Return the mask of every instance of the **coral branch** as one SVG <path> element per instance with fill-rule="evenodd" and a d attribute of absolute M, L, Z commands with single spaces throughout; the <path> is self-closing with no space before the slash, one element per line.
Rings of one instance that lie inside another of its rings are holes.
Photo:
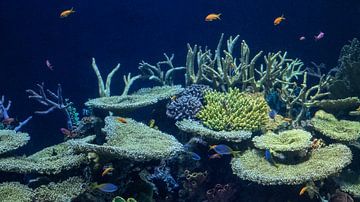
<path fill-rule="evenodd" d="M 98 66 L 96 65 L 95 58 L 92 58 L 92 67 L 95 72 L 96 75 L 98 79 L 99 91 L 100 98 L 101 97 L 109 97 L 110 95 L 110 91 L 111 81 L 113 76 L 120 67 L 120 62 L 108 75 L 106 81 L 106 85 L 104 85 L 104 82 L 99 70 Z"/>

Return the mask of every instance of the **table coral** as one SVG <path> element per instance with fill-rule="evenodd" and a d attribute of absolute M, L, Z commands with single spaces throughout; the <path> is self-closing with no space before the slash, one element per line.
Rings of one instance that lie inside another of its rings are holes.
<path fill-rule="evenodd" d="M 102 130 L 107 134 L 106 138 L 107 142 L 102 145 L 91 144 L 74 142 L 73 146 L 75 150 L 82 152 L 94 152 L 100 155 L 111 156 L 117 158 L 125 158 L 137 161 L 149 161 L 149 160 L 169 158 L 174 156 L 179 152 L 183 150 L 183 146 L 172 136 L 155 129 L 129 118 L 126 118 L 126 123 L 119 122 L 116 117 L 110 116 L 105 118 L 105 128 Z"/>
<path fill-rule="evenodd" d="M 237 131 L 215 131 L 208 128 L 204 126 L 200 123 L 199 122 L 185 119 L 184 120 L 178 121 L 176 122 L 176 126 L 181 130 L 185 132 L 190 133 L 196 136 L 200 136 L 206 139 L 223 140 L 225 140 L 231 142 L 240 142 L 247 139 L 251 138 L 252 132 L 248 131 L 241 131 L 243 130 Z"/>
<path fill-rule="evenodd" d="M 25 185 L 23 185 L 18 182 L 6 182 L 0 184 L 0 191 L 1 201 L 4 202 L 29 202 L 33 201 L 34 193 L 33 195 L 32 189 L 31 189 Z"/>
<path fill-rule="evenodd" d="M 268 111 L 269 113 L 269 108 L 263 96 L 263 94 L 259 93 L 253 94 L 240 92 L 240 89 L 234 88 L 227 93 L 215 92 L 207 92 L 205 95 L 205 100 L 206 104 L 199 112 L 197 116 L 202 122 L 206 126 L 214 130 L 219 131 L 229 131 L 240 130 L 253 131 L 260 130 L 262 126 L 266 124 L 269 120 Z"/>
<path fill-rule="evenodd" d="M 311 119 L 311 123 L 313 126 L 315 130 L 328 137 L 335 140 L 340 141 L 349 142 L 353 142 L 359 139 L 360 137 L 360 122 L 351 121 L 345 120 L 337 120 L 335 116 L 331 114 L 325 112 L 321 110 L 320 110 L 315 113 L 315 116 Z"/>
<path fill-rule="evenodd" d="M 1 154 L 18 149 L 20 147 L 24 146 L 30 139 L 30 138 L 29 134 L 25 133 L 18 133 L 13 130 L 0 130 L 0 154 Z"/>
<path fill-rule="evenodd" d="M 313 105 L 314 103 L 313 107 L 319 107 L 319 108 L 324 110 L 327 112 L 331 112 L 348 111 L 356 109 L 359 105 L 360 107 L 360 99 L 356 97 L 348 97 L 348 98 L 332 100 L 327 100 L 329 99 L 314 102 Z"/>
<path fill-rule="evenodd" d="M 288 130 L 281 132 L 278 134 L 272 133 L 274 132 L 269 132 L 263 135 L 255 137 L 253 139 L 254 144 L 256 148 L 261 149 L 271 149 L 275 151 L 281 151 L 279 152 L 290 151 L 299 151 L 307 149 L 311 147 L 311 141 L 312 135 L 308 132 L 303 130 L 297 129 L 291 129 L 293 130 Z"/>
<path fill-rule="evenodd" d="M 86 106 L 96 109 L 112 111 L 134 110 L 140 108 L 155 104 L 162 100 L 169 99 L 173 95 L 180 93 L 183 89 L 181 86 L 177 85 L 175 86 L 165 86 L 149 88 L 140 89 L 140 90 L 130 95 L 103 97 L 90 100 L 85 103 Z"/>
<path fill-rule="evenodd" d="M 294 185 L 306 183 L 308 181 L 314 181 L 324 179 L 333 174 L 339 173 L 342 169 L 351 163 L 352 157 L 351 151 L 347 146 L 340 144 L 334 144 L 313 151 L 309 159 L 300 163 L 287 165 L 283 164 L 278 164 L 278 166 L 273 166 L 264 158 L 263 153 L 255 150 L 248 150 L 246 151 L 238 157 L 234 158 L 231 163 L 233 171 L 233 173 L 240 177 L 241 179 L 256 182 L 265 185 L 280 185 L 284 184 L 289 185 Z"/>

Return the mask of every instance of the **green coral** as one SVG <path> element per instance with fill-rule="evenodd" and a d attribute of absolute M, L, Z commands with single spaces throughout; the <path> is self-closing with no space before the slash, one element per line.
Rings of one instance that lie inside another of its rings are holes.
<path fill-rule="evenodd" d="M 1 198 L 0 200 L 3 202 L 32 202 L 33 200 L 34 195 L 31 189 L 25 185 L 23 185 L 18 182 L 6 182 L 0 184 L 0 194 Z"/>
<path fill-rule="evenodd" d="M 252 133 L 248 131 L 215 131 L 208 128 L 204 126 L 200 123 L 196 121 L 183 119 L 185 120 L 178 121 L 176 122 L 176 126 L 181 130 L 188 133 L 192 133 L 193 135 L 200 136 L 207 139 L 219 140 L 223 140 L 231 142 L 240 142 L 247 139 L 251 138 Z"/>
<path fill-rule="evenodd" d="M 264 153 L 254 150 L 248 150 L 239 156 L 233 159 L 231 163 L 233 172 L 242 179 L 256 182 L 265 185 L 283 185 L 281 184 L 292 185 L 302 184 L 311 181 L 315 181 L 327 178 L 329 176 L 340 172 L 345 167 L 351 163 L 352 157 L 351 151 L 347 146 L 340 144 L 334 144 L 313 151 L 311 155 L 307 160 L 297 164 L 276 164 L 279 166 L 275 166 L 269 163 L 264 157 Z"/>
<path fill-rule="evenodd" d="M 29 134 L 25 133 L 16 132 L 13 130 L 0 130 L 0 154 L 15 150 L 20 147 L 24 146 L 30 139 L 30 138 Z"/>
<path fill-rule="evenodd" d="M 263 126 L 269 121 L 268 112 L 269 112 L 269 108 L 262 94 L 258 93 L 254 94 L 240 92 L 240 90 L 236 88 L 230 89 L 228 93 L 223 93 L 214 91 L 210 91 L 206 92 L 204 97 L 205 99 L 206 105 L 198 112 L 197 117 L 202 121 L 204 125 L 214 130 L 219 131 L 236 131 L 240 130 L 253 131 L 259 130 Z"/>
<path fill-rule="evenodd" d="M 318 107 L 328 112 L 335 113 L 341 111 L 348 111 L 356 109 L 359 105 L 360 107 L 360 99 L 356 97 L 347 97 L 349 98 L 330 100 L 326 99 L 326 100 L 315 101 L 313 104 L 313 107 Z"/>
<path fill-rule="evenodd" d="M 140 90 L 130 95 L 115 96 L 107 97 L 103 97 L 90 100 L 85 103 L 86 106 L 95 109 L 114 111 L 118 111 L 122 112 L 125 110 L 133 110 L 151 105 L 153 105 L 162 100 L 170 98 L 173 95 L 180 93 L 184 89 L 180 86 L 177 85 L 173 86 L 164 86 L 149 88 L 140 89 Z"/>
<path fill-rule="evenodd" d="M 315 113 L 315 116 L 311 119 L 311 123 L 313 126 L 315 130 L 328 137 L 335 140 L 340 141 L 349 142 L 353 142 L 359 139 L 360 137 L 360 122 L 351 121 L 345 120 L 337 120 L 335 116 L 331 114 L 325 112 L 321 110 L 320 110 Z"/>
<path fill-rule="evenodd" d="M 174 156 L 179 152 L 183 150 L 183 146 L 172 136 L 155 129 L 129 118 L 126 118 L 126 123 L 119 122 L 117 117 L 109 116 L 105 118 L 105 128 L 102 130 L 107 134 L 106 138 L 107 142 L 101 145 L 82 143 L 75 143 L 72 145 L 75 150 L 82 152 L 94 152 L 100 155 L 111 156 L 117 158 L 125 158 L 137 161 L 141 161 L 158 160 L 166 158 L 170 158 Z"/>
<path fill-rule="evenodd" d="M 43 185 L 39 187 L 34 190 L 36 201 L 40 202 L 44 202 L 48 201 L 57 202 L 71 201 L 75 199 L 80 195 L 86 191 L 86 187 L 87 187 L 83 179 L 79 177 L 72 177 L 62 182 L 56 183 L 51 182 L 51 183 L 47 185 Z"/>
<path fill-rule="evenodd" d="M 253 140 L 255 147 L 259 149 L 271 149 L 275 151 L 285 152 L 286 151 L 299 151 L 304 150 L 310 148 L 312 135 L 308 132 L 303 130 L 297 129 L 291 129 L 293 130 L 288 130 L 281 132 L 278 134 L 271 132 L 266 133 L 265 135 L 254 137 Z"/>
<path fill-rule="evenodd" d="M 112 202 L 137 202 L 137 200 L 133 198 L 129 198 L 126 200 L 123 198 L 119 196 L 115 196 L 117 197 L 113 198 Z"/>

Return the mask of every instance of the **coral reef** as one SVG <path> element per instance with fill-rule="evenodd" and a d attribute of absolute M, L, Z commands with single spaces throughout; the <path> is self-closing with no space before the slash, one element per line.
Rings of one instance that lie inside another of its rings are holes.
<path fill-rule="evenodd" d="M 173 95 L 180 93 L 184 89 L 180 86 L 160 86 L 162 87 L 145 88 L 138 91 L 130 95 L 123 96 L 119 96 L 103 97 L 90 100 L 85 103 L 85 105 L 94 109 L 98 109 L 110 111 L 115 111 L 133 110 L 144 107 L 152 105 L 162 100 L 169 99 Z"/>
<path fill-rule="evenodd" d="M 305 161 L 292 165 L 278 164 L 278 166 L 273 166 L 263 157 L 263 153 L 255 150 L 248 150 L 246 151 L 238 157 L 233 158 L 231 163 L 234 175 L 235 174 L 244 180 L 248 180 L 265 185 L 280 185 L 284 184 L 289 185 L 294 185 L 306 183 L 308 181 L 314 181 L 324 179 L 333 174 L 339 173 L 342 169 L 351 163 L 352 157 L 351 151 L 347 146 L 339 144 L 334 144 L 313 151 L 310 157 Z"/>
<path fill-rule="evenodd" d="M 260 130 L 262 126 L 266 124 L 269 120 L 268 111 L 269 113 L 269 108 L 262 94 L 241 93 L 239 89 L 235 88 L 236 89 L 230 89 L 228 93 L 214 92 L 206 92 L 205 96 L 205 100 L 206 104 L 199 112 L 197 116 L 202 122 L 203 124 L 211 129 L 218 131 L 234 131 L 238 130 L 255 131 Z"/>
<path fill-rule="evenodd" d="M 236 190 L 234 190 L 230 184 L 220 185 L 222 184 L 216 184 L 214 188 L 209 189 L 206 193 L 207 202 L 224 202 L 231 201 L 232 197 L 233 197 Z"/>
<path fill-rule="evenodd" d="M 186 87 L 185 90 L 173 99 L 170 102 L 167 106 L 167 108 L 166 115 L 170 118 L 177 120 L 186 119 L 195 119 L 196 115 L 201 108 L 202 108 L 204 99 L 204 92 L 205 90 L 209 90 L 211 89 L 207 86 L 199 84 L 193 84 L 193 85 Z"/>
<path fill-rule="evenodd" d="M 331 114 L 325 112 L 321 110 L 320 110 L 315 113 L 315 116 L 311 119 L 311 123 L 314 129 L 319 132 L 323 135 L 335 140 L 340 141 L 349 142 L 353 142 L 359 139 L 360 137 L 360 122 L 351 121 L 345 120 L 337 120 L 335 116 Z"/>
<path fill-rule="evenodd" d="M 0 154 L 1 154 L 15 150 L 27 144 L 30 139 L 30 138 L 29 134 L 25 133 L 18 133 L 13 130 L 0 130 Z"/>
<path fill-rule="evenodd" d="M 166 60 L 156 63 L 156 66 L 150 64 L 143 61 L 139 63 L 139 67 L 138 68 L 142 73 L 142 77 L 147 78 L 152 81 L 156 81 L 162 85 L 173 85 L 174 81 L 173 76 L 176 71 L 184 70 L 186 68 L 184 67 L 174 67 L 173 62 L 172 62 L 174 58 L 174 54 L 172 54 L 170 58 L 165 52 L 164 55 Z M 166 65 L 170 67 L 165 74 L 161 67 L 162 65 Z"/>
<path fill-rule="evenodd" d="M 252 141 L 253 141 L 256 148 L 265 150 L 266 149 L 271 149 L 275 151 L 281 151 L 279 152 L 290 151 L 300 151 L 305 150 L 311 147 L 311 141 L 312 135 L 308 132 L 303 130 L 297 129 L 291 129 L 293 130 L 289 130 L 283 131 L 278 134 L 272 133 L 274 132 L 269 132 L 263 135 L 254 137 Z"/>
<path fill-rule="evenodd" d="M 179 152 L 183 150 L 183 146 L 174 137 L 135 121 L 133 119 L 127 118 L 125 123 L 118 121 L 116 117 L 109 116 L 105 118 L 105 128 L 102 130 L 107 134 L 106 138 L 107 142 L 102 145 L 91 144 L 74 142 L 73 146 L 75 150 L 82 152 L 94 152 L 100 155 L 109 156 L 116 158 L 125 158 L 137 161 L 147 161 L 157 159 L 164 159 L 169 158 L 175 155 Z"/>
<path fill-rule="evenodd" d="M 0 130 L 3 129 L 12 130 L 12 129 L 16 131 L 17 132 L 32 119 L 32 116 L 30 116 L 23 121 L 20 121 L 16 127 L 13 126 L 13 122 L 16 120 L 13 118 L 11 118 L 8 111 L 10 110 L 12 102 L 9 100 L 5 108 L 5 96 L 1 96 L 0 105 Z"/>
<path fill-rule="evenodd" d="M 0 170 L 5 172 L 28 173 L 51 174 L 57 174 L 63 171 L 78 167 L 83 164 L 87 161 L 85 154 L 75 154 L 74 150 L 70 147 L 69 142 L 65 142 L 54 146 L 48 147 L 38 152 L 27 157 L 16 157 L 0 158 Z M 87 137 L 87 142 L 95 137 Z M 85 140 L 78 140 L 75 142 L 82 142 Z"/>
<path fill-rule="evenodd" d="M 84 192 L 86 191 L 87 186 L 85 182 L 82 178 L 78 177 L 72 177 L 64 181 L 56 183 L 51 182 L 51 183 L 47 185 L 43 185 L 35 189 L 34 192 L 35 197 L 36 201 L 43 202 L 49 201 L 56 202 L 72 201 L 75 199 Z"/>
<path fill-rule="evenodd" d="M 196 121 L 183 119 L 185 120 L 175 122 L 177 123 L 174 124 L 181 130 L 196 136 L 200 136 L 206 139 L 221 140 L 225 140 L 231 142 L 240 142 L 247 139 L 251 138 L 252 132 L 248 131 L 215 131 L 208 128 L 204 126 L 200 123 Z"/>
<path fill-rule="evenodd" d="M 184 173 L 184 180 L 182 183 L 182 189 L 179 190 L 179 198 L 183 199 L 186 198 L 189 200 L 194 201 L 201 201 L 201 200 L 203 196 L 199 193 L 205 192 L 203 184 L 204 185 L 205 184 L 207 179 L 208 179 L 208 175 L 207 171 L 203 172 L 190 172 L 189 170 L 185 170 Z"/>
<path fill-rule="evenodd" d="M 360 99 L 356 97 L 348 97 L 343 99 L 329 100 L 325 100 L 317 101 L 312 104 L 314 104 L 313 106 L 324 110 L 327 112 L 331 113 L 335 113 L 341 111 L 348 111 L 356 109 L 359 105 L 360 107 Z"/>
<path fill-rule="evenodd" d="M 170 172 L 170 167 L 166 166 L 166 162 L 163 160 L 162 160 L 159 166 L 158 166 L 154 168 L 154 172 L 153 174 L 149 174 L 143 177 L 146 177 L 147 181 L 152 182 L 155 180 L 160 180 L 166 183 L 167 191 L 172 192 L 179 186 L 178 184 L 172 176 Z"/>
<path fill-rule="evenodd" d="M 137 200 L 133 198 L 127 198 L 126 200 L 123 198 L 119 196 L 115 196 L 117 197 L 113 198 L 112 202 L 137 202 Z"/>
<path fill-rule="evenodd" d="M 18 182 L 6 182 L 0 184 L 0 194 L 1 198 L 0 200 L 3 202 L 32 202 L 33 200 L 34 195 L 31 189 L 25 185 L 23 185 Z"/>

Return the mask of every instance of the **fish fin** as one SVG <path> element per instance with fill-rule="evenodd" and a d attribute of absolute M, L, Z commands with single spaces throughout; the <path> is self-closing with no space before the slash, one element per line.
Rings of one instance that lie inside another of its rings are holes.
<path fill-rule="evenodd" d="M 219 13 L 217 17 L 220 21 L 221 20 L 220 15 L 221 17 L 222 13 Z"/>
<path fill-rule="evenodd" d="M 76 12 L 73 7 L 69 10 L 73 13 L 75 13 Z"/>

